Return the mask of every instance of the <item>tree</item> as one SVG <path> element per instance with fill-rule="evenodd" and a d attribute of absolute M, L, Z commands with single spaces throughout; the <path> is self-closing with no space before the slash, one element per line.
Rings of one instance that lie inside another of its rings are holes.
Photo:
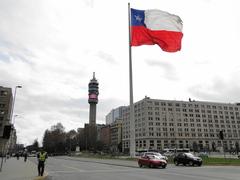
<path fill-rule="evenodd" d="M 56 153 L 54 154 L 63 153 L 67 150 L 65 149 L 66 141 L 66 135 L 64 126 L 60 123 L 56 123 L 58 124 L 51 126 L 50 130 L 47 129 L 44 134 L 43 141 L 43 146 L 47 152 L 48 151 L 50 153 Z"/>
<path fill-rule="evenodd" d="M 39 147 L 39 144 L 38 139 L 35 139 L 32 145 L 34 150 L 37 151 Z"/>
<path fill-rule="evenodd" d="M 122 152 L 122 140 L 118 145 L 118 152 Z"/>
<path fill-rule="evenodd" d="M 215 142 L 212 142 L 212 151 L 215 152 L 216 150 L 216 146 Z"/>
<path fill-rule="evenodd" d="M 64 133 L 65 129 L 65 128 L 61 123 L 57 123 L 56 125 L 51 126 L 51 131 L 54 132 L 55 131 L 59 133 Z"/>
<path fill-rule="evenodd" d="M 74 130 L 70 130 L 70 131 L 66 133 L 66 149 L 69 151 L 75 151 L 77 144 L 77 132 Z"/>
<path fill-rule="evenodd" d="M 53 146 L 51 141 L 50 132 L 48 129 L 46 130 L 45 130 L 43 138 L 43 147 L 47 152 L 52 153 L 53 152 L 52 147 Z"/>
<path fill-rule="evenodd" d="M 38 151 L 39 145 L 39 143 L 37 139 L 35 139 L 33 143 L 31 143 L 33 144 L 26 147 L 29 152 L 36 151 Z"/>
<path fill-rule="evenodd" d="M 240 149 L 239 147 L 239 143 L 237 141 L 235 144 L 236 152 L 236 154 L 238 154 Z"/>

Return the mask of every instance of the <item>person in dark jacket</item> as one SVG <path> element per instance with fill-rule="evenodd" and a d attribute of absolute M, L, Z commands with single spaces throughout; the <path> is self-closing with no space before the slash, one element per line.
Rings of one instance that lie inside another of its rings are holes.
<path fill-rule="evenodd" d="M 17 160 L 19 160 L 19 156 L 20 156 L 19 152 L 16 153 Z"/>
<path fill-rule="evenodd" d="M 24 162 L 28 161 L 27 160 L 28 154 L 26 150 L 24 153 Z"/>

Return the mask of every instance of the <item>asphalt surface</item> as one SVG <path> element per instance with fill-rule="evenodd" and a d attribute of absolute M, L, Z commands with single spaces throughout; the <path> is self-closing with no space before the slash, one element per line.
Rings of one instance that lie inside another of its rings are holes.
<path fill-rule="evenodd" d="M 46 170 L 48 174 L 47 180 L 114 180 L 126 180 L 124 179 L 133 180 L 239 180 L 240 175 L 239 171 L 240 167 L 234 166 L 211 166 L 193 167 L 177 166 L 169 164 L 166 169 L 155 168 L 151 169 L 147 168 L 140 168 L 137 166 L 137 162 L 132 161 L 116 160 L 104 160 L 83 158 L 65 157 L 50 157 L 47 161 L 46 166 Z"/>
<path fill-rule="evenodd" d="M 2 168 L 2 170 L 0 173 L 0 180 L 43 180 L 46 178 L 46 174 L 43 176 L 38 176 L 36 161 L 36 158 L 28 158 L 28 159 L 25 163 L 23 157 L 20 157 L 18 161 L 16 158 L 17 157 L 13 157 L 11 158 L 4 160 Z"/>

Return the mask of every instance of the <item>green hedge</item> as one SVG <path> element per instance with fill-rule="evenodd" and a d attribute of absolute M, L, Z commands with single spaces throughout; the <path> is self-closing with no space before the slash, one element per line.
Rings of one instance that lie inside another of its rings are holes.
<path fill-rule="evenodd" d="M 239 166 L 240 164 L 240 159 L 226 158 L 220 158 L 208 157 L 208 158 L 206 157 L 204 158 L 203 159 L 203 165 L 235 165 Z"/>

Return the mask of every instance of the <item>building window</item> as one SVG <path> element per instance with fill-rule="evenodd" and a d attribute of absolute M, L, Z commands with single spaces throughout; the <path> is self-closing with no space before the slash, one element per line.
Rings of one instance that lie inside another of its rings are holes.
<path fill-rule="evenodd" d="M 166 103 L 164 102 L 161 103 L 162 106 L 166 106 Z"/>
<path fill-rule="evenodd" d="M 0 94 L 0 96 L 7 96 L 8 92 L 6 91 L 1 91 Z"/>
<path fill-rule="evenodd" d="M 183 125 L 181 123 L 177 123 L 177 126 L 180 127 Z"/>
<path fill-rule="evenodd" d="M 0 108 L 4 108 L 5 106 L 5 104 L 0 104 Z"/>

